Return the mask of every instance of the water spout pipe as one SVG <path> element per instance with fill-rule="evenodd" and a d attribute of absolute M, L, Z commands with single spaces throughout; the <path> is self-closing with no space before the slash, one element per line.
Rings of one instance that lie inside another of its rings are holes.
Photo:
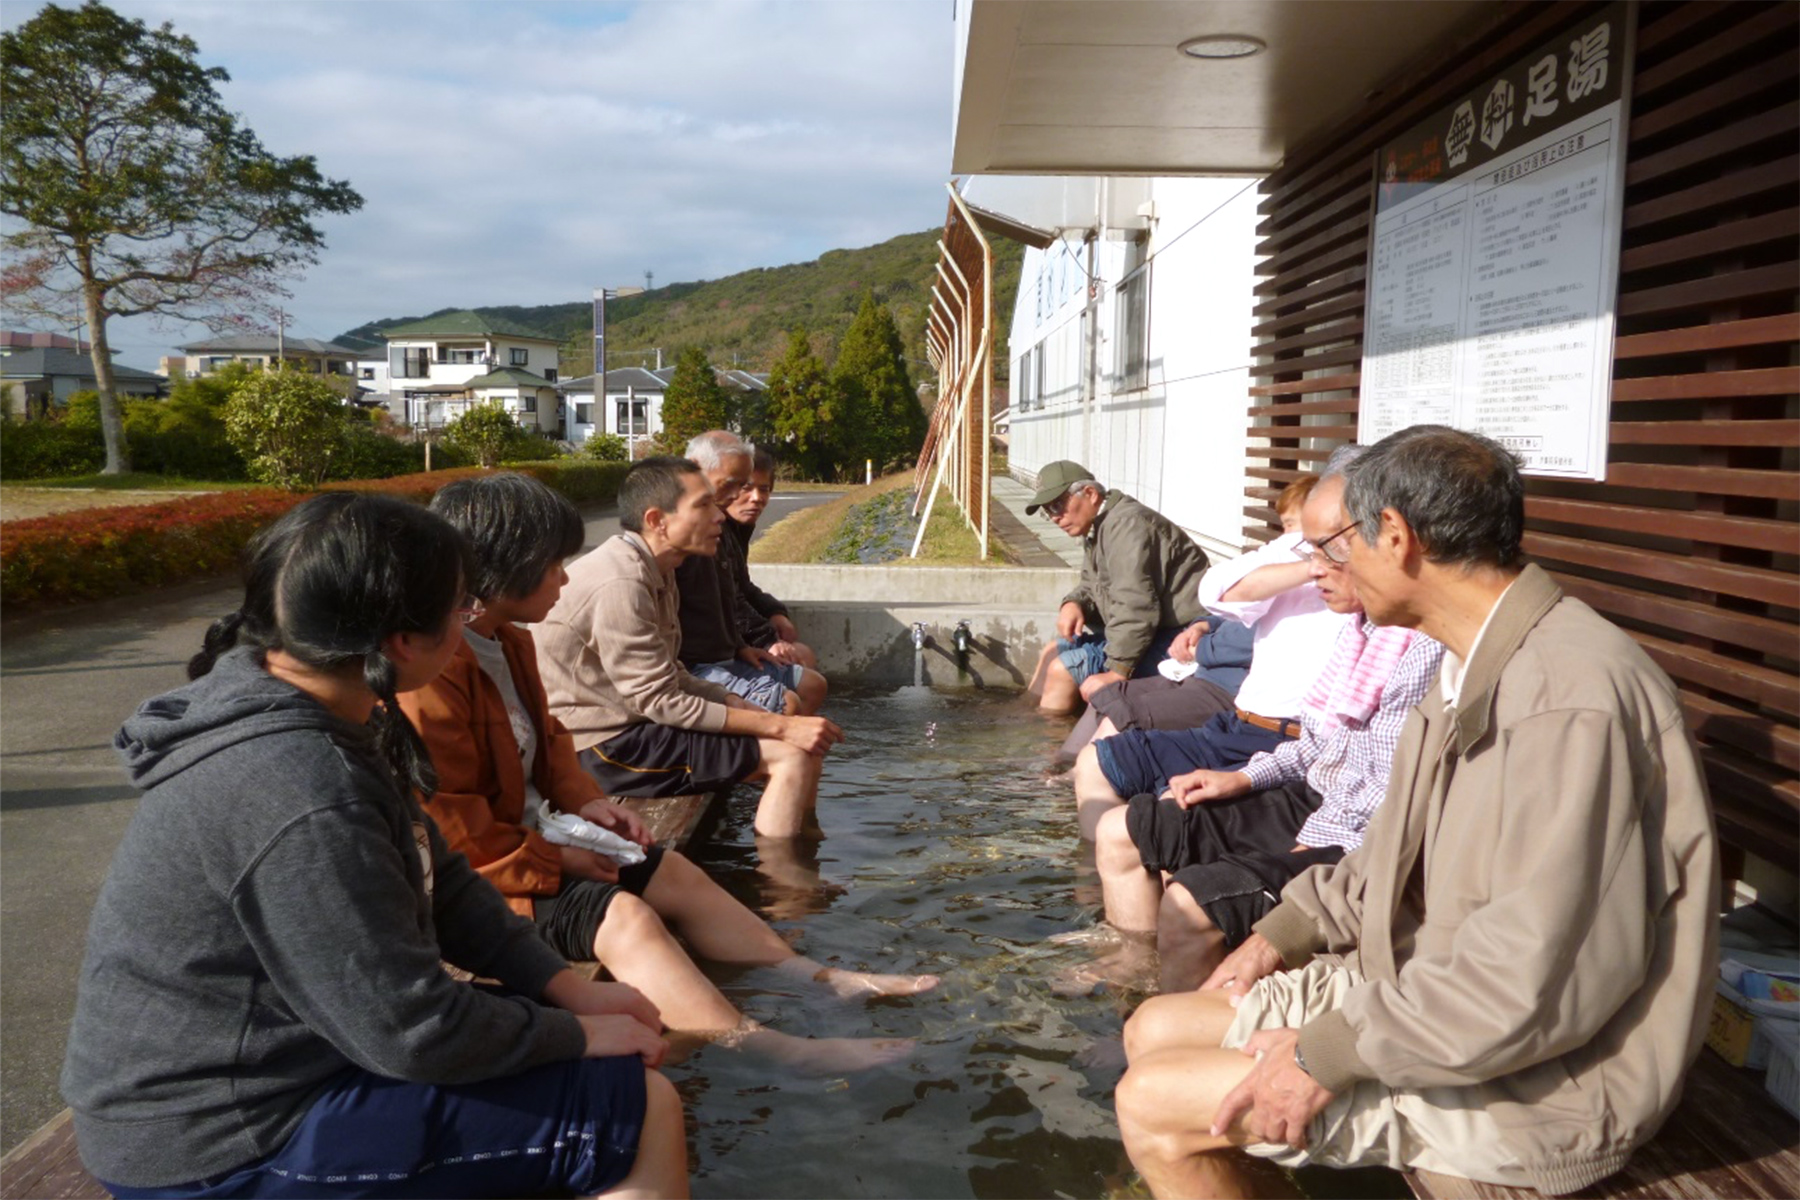
<path fill-rule="evenodd" d="M 916 650 L 922 650 L 925 644 L 926 638 L 925 628 L 922 622 L 914 622 L 912 626 L 912 642 Z"/>
<path fill-rule="evenodd" d="M 955 651 L 959 659 L 966 659 L 972 645 L 973 637 L 967 620 L 960 620 L 954 629 L 952 641 Z"/>

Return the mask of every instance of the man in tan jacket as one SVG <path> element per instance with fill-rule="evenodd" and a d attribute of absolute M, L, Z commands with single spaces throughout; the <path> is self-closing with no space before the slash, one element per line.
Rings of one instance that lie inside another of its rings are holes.
<path fill-rule="evenodd" d="M 715 553 L 724 516 L 702 471 L 690 460 L 659 456 L 634 465 L 620 486 L 620 534 L 574 562 L 560 599 L 536 629 L 537 658 L 552 715 L 566 726 L 585 766 L 611 795 L 656 797 L 714 791 L 745 780 L 766 782 L 755 820 L 755 833 L 772 839 L 797 837 L 811 826 L 824 754 L 844 736 L 834 722 L 815 716 L 784 716 L 759 709 L 717 685 L 695 678 L 679 663 L 680 629 L 674 569 L 687 555 Z"/>
<path fill-rule="evenodd" d="M 1384 438 L 1349 469 L 1347 525 L 1314 547 L 1346 566 L 1371 620 L 1419 629 L 1446 645 L 1442 677 L 1409 717 L 1394 756 L 1388 795 L 1358 850 L 1291 881 L 1278 905 L 1197 992 L 1149 1000 L 1126 1027 L 1129 1068 L 1116 1097 L 1126 1147 L 1158 1197 L 1253 1195 L 1254 1181 L 1236 1147 L 1280 1162 L 1415 1167 L 1554 1194 L 1574 1192 L 1618 1170 L 1667 1118 L 1702 1039 L 1716 960 L 1717 851 L 1701 770 L 1674 686 L 1628 635 L 1561 591 L 1540 567 L 1519 565 L 1524 491 L 1513 457 L 1486 437 L 1421 425 Z"/>

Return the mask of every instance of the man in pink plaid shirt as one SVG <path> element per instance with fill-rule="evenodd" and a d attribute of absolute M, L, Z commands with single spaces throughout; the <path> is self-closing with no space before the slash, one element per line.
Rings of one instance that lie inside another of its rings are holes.
<path fill-rule="evenodd" d="M 1095 847 L 1109 924 L 1139 944 L 1155 936 L 1163 991 L 1195 989 L 1274 905 L 1287 882 L 1313 865 L 1334 863 L 1362 841 L 1363 831 L 1385 794 L 1393 752 L 1406 716 L 1438 675 L 1442 645 L 1411 629 L 1376 626 L 1365 618 L 1343 566 L 1341 533 L 1351 525 L 1343 510 L 1344 462 L 1336 459 L 1302 510 L 1305 540 L 1296 550 L 1310 565 L 1310 578 L 1333 611 L 1360 615 L 1341 632 L 1326 666 L 1303 698 L 1300 736 L 1255 755 L 1238 770 L 1199 770 L 1173 778 L 1163 798 L 1142 793 L 1100 819 Z"/>

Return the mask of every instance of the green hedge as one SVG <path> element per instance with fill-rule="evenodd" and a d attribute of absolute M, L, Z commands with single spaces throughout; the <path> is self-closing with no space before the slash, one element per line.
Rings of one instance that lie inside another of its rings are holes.
<path fill-rule="evenodd" d="M 56 604 L 121 596 L 230 570 L 237 565 L 244 546 L 260 528 L 305 498 L 303 494 L 268 489 L 249 489 L 178 499 L 152 505 L 90 509 L 61 515 L 6 522 L 0 529 L 0 604 L 30 606 Z M 612 504 L 628 464 L 560 460 L 507 465 L 541 480 L 583 506 Z M 486 473 L 477 467 L 326 485 L 324 489 L 392 493 L 424 504 L 448 482 Z"/>

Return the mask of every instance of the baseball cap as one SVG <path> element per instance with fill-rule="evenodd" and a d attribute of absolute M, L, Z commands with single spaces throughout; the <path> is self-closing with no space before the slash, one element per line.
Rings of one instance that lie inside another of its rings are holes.
<path fill-rule="evenodd" d="M 1082 481 L 1091 481 L 1095 478 L 1086 468 L 1071 460 L 1057 460 L 1046 465 L 1038 474 L 1038 488 L 1025 508 L 1026 514 L 1035 514 L 1041 507 L 1054 501 L 1065 493 L 1072 484 Z"/>

